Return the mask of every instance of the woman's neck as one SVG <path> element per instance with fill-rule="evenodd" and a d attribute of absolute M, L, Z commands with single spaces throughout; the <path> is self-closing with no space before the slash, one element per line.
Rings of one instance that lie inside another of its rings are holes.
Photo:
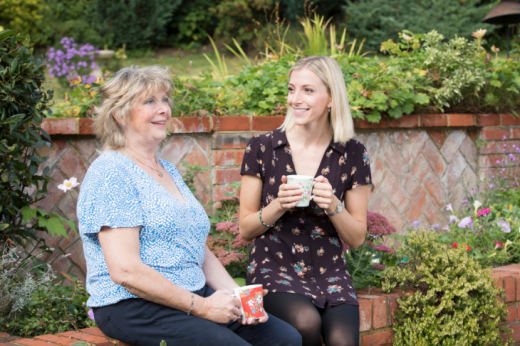
<path fill-rule="evenodd" d="M 146 163 L 155 164 L 156 156 L 155 151 L 156 153 L 156 146 L 146 145 L 142 145 L 128 141 L 126 146 L 120 150 L 124 153 L 128 153 L 135 158 Z"/>
<path fill-rule="evenodd" d="M 303 125 L 295 125 L 287 134 L 289 141 L 294 144 L 298 143 L 307 147 L 311 146 L 315 146 L 328 145 L 331 140 L 333 135 L 327 118 L 325 118 L 325 121 L 317 122 L 309 124 Z"/>

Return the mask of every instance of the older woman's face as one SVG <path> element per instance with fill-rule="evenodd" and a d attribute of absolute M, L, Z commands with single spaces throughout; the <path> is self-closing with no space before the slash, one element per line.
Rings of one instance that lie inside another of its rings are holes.
<path fill-rule="evenodd" d="M 320 78 L 315 73 L 308 69 L 301 69 L 292 71 L 288 85 L 288 97 L 287 95 L 288 106 L 292 108 L 296 125 L 304 125 L 310 123 L 327 114 L 332 102 L 331 96 L 328 92 L 327 88 Z"/>
<path fill-rule="evenodd" d="M 147 141 L 162 141 L 166 136 L 167 125 L 169 120 L 171 117 L 171 109 L 169 105 L 169 98 L 165 92 L 157 92 L 150 95 L 145 95 L 140 98 L 132 108 L 131 113 L 127 122 L 127 136 L 130 136 L 140 142 Z"/>

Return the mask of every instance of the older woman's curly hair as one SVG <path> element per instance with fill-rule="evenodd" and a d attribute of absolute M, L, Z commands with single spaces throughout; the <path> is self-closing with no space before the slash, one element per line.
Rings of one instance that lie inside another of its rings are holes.
<path fill-rule="evenodd" d="M 100 141 L 102 146 L 102 150 L 115 150 L 126 146 L 126 140 L 124 129 L 126 122 L 136 101 L 157 92 L 165 92 L 169 97 L 173 90 L 172 74 L 169 68 L 157 65 L 140 68 L 133 65 L 130 67 L 124 68 L 113 74 L 109 81 L 100 87 L 100 92 L 102 96 L 102 104 L 94 109 L 94 131 Z M 170 100 L 170 107 L 174 106 Z"/>

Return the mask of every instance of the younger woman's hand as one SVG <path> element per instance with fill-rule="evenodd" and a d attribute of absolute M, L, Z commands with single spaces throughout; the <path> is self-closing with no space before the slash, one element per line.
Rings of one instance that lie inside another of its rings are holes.
<path fill-rule="evenodd" d="M 315 180 L 313 191 L 314 198 L 313 199 L 316 204 L 322 209 L 328 212 L 332 212 L 335 210 L 329 210 L 330 208 L 335 207 L 338 203 L 333 203 L 337 198 L 334 194 L 333 189 L 327 178 L 323 176 L 318 176 Z"/>
<path fill-rule="evenodd" d="M 279 188 L 277 201 L 278 200 L 281 206 L 284 211 L 289 210 L 295 207 L 299 201 L 303 198 L 303 190 L 296 184 L 287 184 L 287 178 L 285 175 L 281 177 L 282 183 Z"/>

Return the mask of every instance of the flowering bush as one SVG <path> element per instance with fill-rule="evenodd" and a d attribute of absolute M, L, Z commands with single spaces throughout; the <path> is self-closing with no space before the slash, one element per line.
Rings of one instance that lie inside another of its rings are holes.
<path fill-rule="evenodd" d="M 399 310 L 395 312 L 393 329 L 395 333 L 393 342 L 397 345 L 503 345 L 500 333 L 506 331 L 498 324 L 507 320 L 507 311 L 503 303 L 497 303 L 497 296 L 504 298 L 503 289 L 494 287 L 490 269 L 484 269 L 469 256 L 470 252 L 463 247 L 452 248 L 439 241 L 439 235 L 433 230 L 412 232 L 399 250 L 400 257 L 407 257 L 408 261 L 385 271 L 382 279 L 384 292 L 390 292 L 394 287 L 399 287 L 407 292 L 398 299 Z M 511 339 L 504 343 L 509 344 Z"/>
<path fill-rule="evenodd" d="M 380 281 L 383 270 L 388 266 L 395 266 L 397 262 L 396 251 L 382 244 L 384 236 L 394 235 L 395 231 L 394 226 L 390 224 L 386 218 L 378 213 L 367 212 L 367 236 L 363 245 L 358 249 L 351 249 L 347 244 L 343 243 L 344 250 L 344 257 L 348 265 L 352 280 L 356 289 L 368 287 L 380 287 Z"/>
<path fill-rule="evenodd" d="M 232 277 L 237 278 L 237 277 L 244 278 L 246 277 L 246 268 L 249 256 L 249 244 L 251 243 L 246 241 L 241 237 L 237 222 L 222 222 L 216 224 L 215 232 L 212 233 L 213 235 L 208 236 L 207 244 L 210 249 L 221 262 Z"/>
<path fill-rule="evenodd" d="M 78 45 L 73 38 L 63 37 L 60 41 L 61 47 L 57 48 L 51 47 L 46 54 L 46 60 L 49 73 L 52 78 L 57 77 L 62 85 L 67 86 L 69 80 L 80 76 L 84 84 L 90 84 L 97 78 L 90 73 L 97 69 L 98 67 L 94 60 L 94 56 L 99 50 L 95 47 L 89 44 Z"/>

